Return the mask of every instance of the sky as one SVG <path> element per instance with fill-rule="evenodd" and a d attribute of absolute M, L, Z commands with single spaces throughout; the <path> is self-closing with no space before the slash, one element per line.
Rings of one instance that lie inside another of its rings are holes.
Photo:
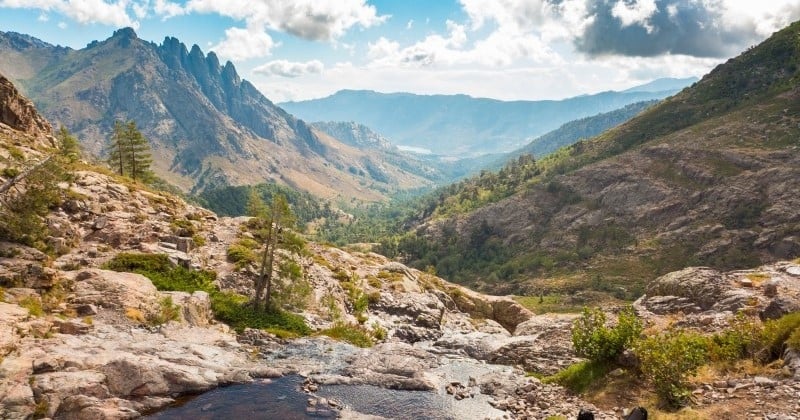
<path fill-rule="evenodd" d="M 719 64 L 747 49 L 800 17 L 800 0 L 298 0 L 0 0 L 0 30 L 26 33 L 50 43 L 79 49 L 94 40 L 107 39 L 116 28 L 133 27 L 140 38 L 160 44 L 166 36 L 174 36 L 190 47 L 194 44 L 234 63 L 241 76 L 250 81 L 274 102 L 324 97 L 342 89 L 367 89 L 382 92 L 410 92 L 420 94 L 462 94 L 506 100 L 558 99 L 609 90 L 621 90 L 662 77 L 702 76 Z"/>

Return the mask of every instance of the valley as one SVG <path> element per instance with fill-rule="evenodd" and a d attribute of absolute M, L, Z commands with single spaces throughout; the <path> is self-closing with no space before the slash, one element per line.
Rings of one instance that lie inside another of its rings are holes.
<path fill-rule="evenodd" d="M 503 418 L 567 420 L 589 410 L 596 419 L 630 419 L 633 408 L 644 407 L 652 419 L 795 419 L 800 409 L 800 70 L 800 22 L 794 22 L 699 78 L 662 78 L 624 90 L 577 96 L 557 101 L 499 101 L 463 95 L 384 94 L 368 90 L 342 90 L 323 99 L 272 103 L 255 84 L 241 78 L 232 62 L 168 36 L 158 45 L 127 27 L 79 49 L 54 45 L 25 34 L 0 31 L 0 419 L 258 418 Z M 410 153 L 408 147 L 431 150 L 430 154 Z M 311 65 L 294 70 L 317 74 Z"/>

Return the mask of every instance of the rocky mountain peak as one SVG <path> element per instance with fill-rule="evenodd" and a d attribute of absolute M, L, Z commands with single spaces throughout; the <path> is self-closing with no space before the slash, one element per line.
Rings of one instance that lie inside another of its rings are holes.
<path fill-rule="evenodd" d="M 117 30 L 113 32 L 112 38 L 121 38 L 134 39 L 138 39 L 138 37 L 133 28 L 129 27 L 125 27 Z"/>
<path fill-rule="evenodd" d="M 0 123 L 7 125 L 13 129 L 18 130 L 35 137 L 51 135 L 52 127 L 36 110 L 32 102 L 21 94 L 9 80 L 0 74 Z"/>

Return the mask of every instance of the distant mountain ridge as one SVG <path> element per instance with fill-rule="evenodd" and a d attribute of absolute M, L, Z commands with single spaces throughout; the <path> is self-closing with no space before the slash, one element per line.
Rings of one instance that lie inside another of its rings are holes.
<path fill-rule="evenodd" d="M 94 42 L 79 50 L 55 46 L 26 35 L 0 32 L 0 71 L 16 82 L 52 122 L 64 125 L 77 134 L 91 153 L 100 154 L 115 120 L 135 120 L 142 131 L 153 143 L 155 171 L 187 191 L 200 191 L 209 187 L 276 182 L 329 198 L 338 196 L 374 200 L 393 190 L 419 187 L 431 183 L 423 175 L 410 173 L 386 162 L 380 150 L 363 150 L 343 144 L 291 115 L 267 99 L 249 82 L 241 79 L 230 62 L 222 65 L 213 51 L 205 55 L 197 45 L 189 49 L 176 38 L 167 37 L 161 45 L 139 39 L 131 28 L 118 29 L 108 40 Z"/>
<path fill-rule="evenodd" d="M 800 256 L 800 152 L 800 22 L 796 22 L 738 56 L 718 66 L 691 87 L 647 109 L 625 123 L 592 138 L 581 141 L 533 163 L 522 158 L 496 173 L 485 173 L 432 194 L 403 226 L 411 226 L 406 233 L 384 246 L 416 267 L 434 267 L 438 275 L 496 293 L 545 294 L 551 292 L 571 294 L 588 288 L 628 299 L 641 295 L 645 284 L 662 274 L 697 264 L 723 270 L 736 269 Z"/>
<path fill-rule="evenodd" d="M 393 141 L 395 145 L 409 146 L 427 149 L 436 154 L 463 157 L 485 154 L 510 152 L 524 145 L 526 140 L 548 132 L 569 121 L 611 111 L 636 102 L 665 98 L 681 89 L 673 86 L 664 91 L 608 92 L 581 96 L 558 101 L 503 101 L 459 95 L 418 95 L 407 93 L 383 93 L 361 90 L 343 90 L 325 98 L 305 101 L 280 103 L 280 107 L 308 121 L 354 121 L 367 126 Z"/>

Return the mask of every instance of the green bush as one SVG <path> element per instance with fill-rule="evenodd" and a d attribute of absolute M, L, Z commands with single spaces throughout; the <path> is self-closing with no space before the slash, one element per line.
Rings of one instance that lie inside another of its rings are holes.
<path fill-rule="evenodd" d="M 685 405 L 688 401 L 691 393 L 686 380 L 696 373 L 698 368 L 707 361 L 707 355 L 710 344 L 709 339 L 697 334 L 678 331 L 669 331 L 663 334 L 652 336 L 637 342 L 635 351 L 641 362 L 640 367 L 642 373 L 653 385 L 659 398 L 664 402 L 671 406 L 677 407 Z"/>
<path fill-rule="evenodd" d="M 785 315 L 779 319 L 767 321 L 764 326 L 763 339 L 763 349 L 760 355 L 764 361 L 773 360 L 781 357 L 786 344 L 794 349 L 800 349 L 800 312 L 795 312 Z"/>
<path fill-rule="evenodd" d="M 612 364 L 602 361 L 593 361 L 589 360 L 576 363 L 551 376 L 546 377 L 541 380 L 545 383 L 557 383 L 577 394 L 582 393 L 588 389 L 591 384 L 604 377 L 613 368 Z"/>
<path fill-rule="evenodd" d="M 251 248 L 243 245 L 239 242 L 232 245 L 227 249 L 226 254 L 228 261 L 236 263 L 237 267 L 241 268 L 256 261 L 256 255 Z"/>
<path fill-rule="evenodd" d="M 729 328 L 711 337 L 710 358 L 715 361 L 726 362 L 736 361 L 745 358 L 754 356 L 761 346 L 763 334 L 763 328 L 755 319 L 748 317 L 740 312 L 731 322 Z"/>
<path fill-rule="evenodd" d="M 347 324 L 343 322 L 335 322 L 333 327 L 320 331 L 320 334 L 325 335 L 337 340 L 348 342 L 358 347 L 367 348 L 373 346 L 374 342 L 370 333 L 367 329 L 360 325 L 351 324 Z"/>
<path fill-rule="evenodd" d="M 163 254 L 152 254 L 120 253 L 103 265 L 103 268 L 118 271 L 132 272 L 144 275 L 150 279 L 158 290 L 192 292 L 200 290 L 212 293 L 215 289 L 213 282 L 216 277 L 216 272 L 203 270 L 197 271 L 175 266 L 170 262 L 168 257 Z"/>
<path fill-rule="evenodd" d="M 619 315 L 617 325 L 613 327 L 606 326 L 606 317 L 602 310 L 585 308 L 580 318 L 574 321 L 572 331 L 572 340 L 576 354 L 593 361 L 611 361 L 633 344 L 634 340 L 638 339 L 642 331 L 641 321 L 635 315 L 631 307 L 627 307 Z"/>

